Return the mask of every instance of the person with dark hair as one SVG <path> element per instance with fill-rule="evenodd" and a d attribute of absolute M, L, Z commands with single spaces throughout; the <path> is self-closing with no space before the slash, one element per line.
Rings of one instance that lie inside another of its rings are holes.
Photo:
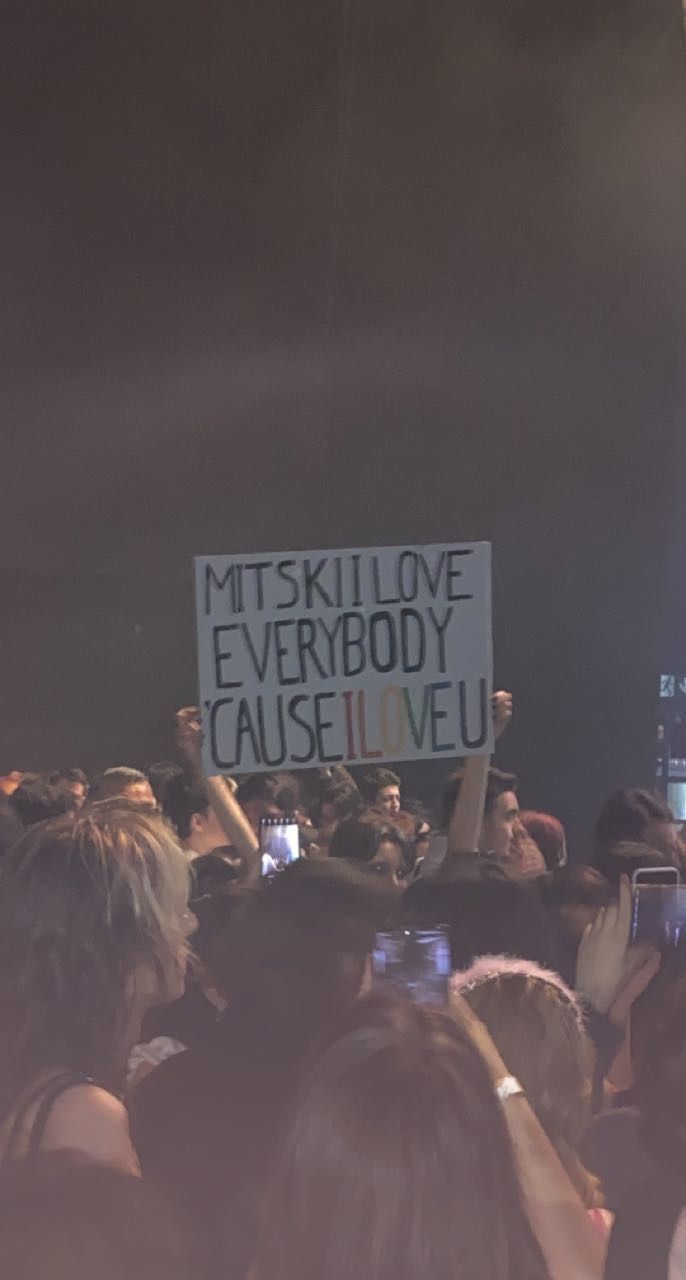
<path fill-rule="evenodd" d="M 568 861 L 568 856 L 565 831 L 561 822 L 553 815 L 535 811 L 521 811 L 519 815 L 519 821 L 542 853 L 547 871 L 551 872 L 566 865 Z"/>
<path fill-rule="evenodd" d="M 117 1097 L 123 1085 L 128 1055 L 147 1005 L 177 998 L 183 989 L 188 937 L 195 922 L 188 910 L 188 865 L 164 821 L 130 804 L 111 804 L 30 828 L 0 862 L 0 1159 L 29 1158 L 42 1149 L 73 1149 L 128 1169 L 137 1167 L 123 1108 Z"/>
<path fill-rule="evenodd" d="M 61 816 L 80 807 L 76 797 L 70 792 L 65 791 L 47 781 L 42 777 L 34 775 L 26 775 L 10 798 L 9 804 L 25 829 L 53 818 Z"/>
<path fill-rule="evenodd" d="M 608 880 L 595 868 L 580 864 L 567 864 L 537 881 L 542 902 L 549 911 L 558 944 L 558 968 L 567 982 L 573 986 L 579 944 L 585 931 L 594 921 L 600 911 L 609 906 L 615 895 Z"/>
<path fill-rule="evenodd" d="M 207 786 L 199 774 L 191 776 L 178 765 L 173 773 L 169 772 L 164 782 L 158 783 L 159 801 L 160 807 L 175 829 L 181 841 L 190 854 L 197 856 L 211 853 L 227 844 L 227 837 L 222 826 L 211 805 Z"/>
<path fill-rule="evenodd" d="M 263 1184 L 289 1103 L 318 1041 L 356 1000 L 368 980 L 368 967 L 376 928 L 385 924 L 395 898 L 388 890 L 341 862 L 300 860 L 287 868 L 269 884 L 251 892 L 233 917 L 213 958 L 215 981 L 228 1006 L 213 1036 L 203 1045 L 163 1062 L 133 1093 L 129 1101 L 133 1136 L 145 1177 L 154 1179 L 168 1194 L 179 1214 L 190 1217 L 197 1250 L 197 1266 L 204 1274 L 243 1279 L 250 1269 L 263 1193 Z"/>
<path fill-rule="evenodd" d="M 414 847 L 405 839 L 395 824 L 384 820 L 377 812 L 371 810 L 341 822 L 334 833 L 329 848 L 329 858 L 342 859 L 363 865 L 375 874 L 386 878 L 395 889 L 403 889 L 412 875 L 416 854 Z"/>
<path fill-rule="evenodd" d="M 89 795 L 90 805 L 117 798 L 121 798 L 144 807 L 155 808 L 156 804 L 155 797 L 146 774 L 139 770 L 124 766 L 116 766 L 106 770 L 94 780 Z"/>
<path fill-rule="evenodd" d="M 328 781 L 322 785 L 313 807 L 312 816 L 318 835 L 318 843 L 322 848 L 327 848 L 339 823 L 358 814 L 363 807 L 363 800 L 356 785 L 342 781 Z"/>
<path fill-rule="evenodd" d="M 0 1170 L 0 1252 L 3 1274 L 10 1280 L 73 1280 L 81 1276 L 100 1280 L 191 1280 L 184 1240 L 167 1205 L 142 1179 L 85 1159 L 71 1152 L 42 1153 L 30 1162 L 15 1162 Z"/>
<path fill-rule="evenodd" d="M 401 811 L 401 779 L 395 772 L 386 768 L 375 768 L 366 772 L 361 779 L 360 788 L 361 793 L 368 806 L 382 811 L 392 821 Z"/>
<path fill-rule="evenodd" d="M 515 880 L 495 862 L 474 856 L 458 855 L 444 866 L 440 875 L 421 878 L 410 885 L 403 899 L 403 908 L 407 921 L 419 927 L 433 927 L 441 922 L 449 927 L 453 969 L 466 969 L 480 956 L 490 954 L 505 954 L 537 962 L 547 968 L 555 968 L 557 956 L 554 935 L 546 912 L 537 896 Z"/>
<path fill-rule="evenodd" d="M 454 1280 L 590 1280 L 601 1275 L 602 1250 L 564 1171 L 560 1168 L 518 1082 L 511 1075 L 483 1025 L 466 1013 L 412 1004 L 404 999 L 373 997 L 362 1001 L 311 1071 L 302 1088 L 270 1183 L 253 1274 L 257 1280 L 358 1280 L 415 1280 L 419 1277 L 450 1277 Z"/>
<path fill-rule="evenodd" d="M 72 795 L 76 801 L 75 808 L 81 808 L 87 799 L 89 787 L 88 778 L 84 771 L 77 767 L 71 767 L 66 769 L 54 771 L 49 778 L 50 784 L 60 790 Z"/>
<path fill-rule="evenodd" d="M 20 820 L 5 795 L 0 791 L 0 861 L 4 855 L 21 836 L 24 829 Z"/>
<path fill-rule="evenodd" d="M 296 814 L 300 807 L 300 794 L 298 784 L 294 776 L 288 773 L 264 773 L 250 776 L 241 783 L 237 792 L 237 799 L 256 835 L 260 834 L 261 820 L 268 818 L 285 818 Z"/>
<path fill-rule="evenodd" d="M 491 766 L 487 774 L 482 822 L 478 842 L 479 851 L 506 863 L 512 855 L 515 825 L 519 815 L 519 805 L 517 797 L 517 778 Z M 453 775 L 444 791 L 442 799 L 442 821 L 445 829 L 449 827 L 465 778 L 465 771 Z"/>
<path fill-rule="evenodd" d="M 597 820 L 594 835 L 596 865 L 611 881 L 615 879 L 611 871 L 615 847 L 626 842 L 647 846 L 656 851 L 662 858 L 662 864 L 678 865 L 677 827 L 672 812 L 663 799 L 645 790 L 634 788 L 619 790 L 614 793 L 605 804 Z"/>

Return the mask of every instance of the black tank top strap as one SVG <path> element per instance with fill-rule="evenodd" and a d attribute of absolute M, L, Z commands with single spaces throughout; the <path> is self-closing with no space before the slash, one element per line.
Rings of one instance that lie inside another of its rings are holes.
<path fill-rule="evenodd" d="M 16 1156 L 18 1144 L 27 1114 L 34 1104 L 39 1103 L 32 1123 L 27 1146 L 22 1158 L 30 1159 L 35 1157 L 41 1147 L 47 1124 L 54 1105 L 65 1092 L 74 1087 L 93 1082 L 86 1075 L 75 1071 L 65 1071 L 41 1084 L 24 1098 L 15 1115 L 0 1163 L 5 1163 Z"/>

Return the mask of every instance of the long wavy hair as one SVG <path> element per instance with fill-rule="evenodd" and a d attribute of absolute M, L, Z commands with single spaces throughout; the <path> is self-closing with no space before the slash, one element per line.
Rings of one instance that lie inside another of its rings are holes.
<path fill-rule="evenodd" d="M 359 1002 L 342 1037 L 325 1052 L 305 1082 L 264 1207 L 263 1226 L 254 1273 L 258 1280 L 412 1280 L 422 1276 L 454 1280 L 544 1280 L 546 1269 L 524 1213 L 509 1137 L 482 1059 L 460 1026 L 446 1011 L 413 1005 L 399 998 L 373 996 Z"/>
<path fill-rule="evenodd" d="M 145 993 L 160 1002 L 180 994 L 188 929 L 189 864 L 163 819 L 123 802 L 113 802 L 76 815 L 57 819 L 28 831 L 0 863 L 0 1119 L 7 1114 L 23 1091 L 41 1073 L 57 1067 L 77 1071 L 112 1089 L 121 1086 L 134 1013 Z"/>
<path fill-rule="evenodd" d="M 504 956 L 482 956 L 468 971 L 455 975 L 455 984 L 486 1026 L 509 1068 L 521 1082 L 530 1103 L 583 1202 L 587 1208 L 602 1207 L 603 1201 L 598 1182 L 584 1167 L 578 1154 L 578 1147 L 591 1119 L 593 1053 L 578 1000 L 557 973 L 543 969 L 532 961 L 515 960 Z"/>

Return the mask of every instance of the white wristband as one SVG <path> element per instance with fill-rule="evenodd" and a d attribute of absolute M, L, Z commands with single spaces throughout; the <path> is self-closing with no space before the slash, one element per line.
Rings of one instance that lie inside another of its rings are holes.
<path fill-rule="evenodd" d="M 524 1090 L 520 1082 L 514 1076 L 508 1075 L 496 1082 L 495 1089 L 497 1096 L 501 1103 L 505 1103 L 509 1098 L 524 1095 Z"/>

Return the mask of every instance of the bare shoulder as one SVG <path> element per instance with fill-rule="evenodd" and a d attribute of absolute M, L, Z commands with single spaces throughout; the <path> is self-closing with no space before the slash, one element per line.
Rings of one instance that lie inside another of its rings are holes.
<path fill-rule="evenodd" d="M 51 1110 L 42 1145 L 46 1149 L 69 1149 L 79 1151 L 98 1160 L 113 1164 L 130 1172 L 138 1172 L 138 1162 L 131 1143 L 127 1111 L 122 1102 L 105 1090 L 95 1085 L 83 1083 L 72 1087 L 59 1096 Z"/>

